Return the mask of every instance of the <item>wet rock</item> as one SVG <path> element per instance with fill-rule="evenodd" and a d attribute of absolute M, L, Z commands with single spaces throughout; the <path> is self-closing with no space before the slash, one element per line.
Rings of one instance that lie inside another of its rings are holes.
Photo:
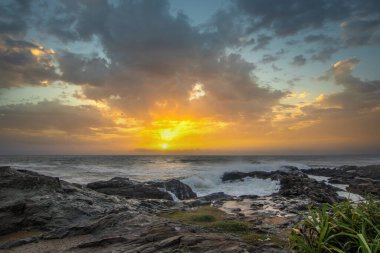
<path fill-rule="evenodd" d="M 213 193 L 199 198 L 197 198 L 201 200 L 212 201 L 223 200 L 232 199 L 233 197 L 233 196 L 226 194 L 223 192 L 216 192 L 218 193 Z"/>
<path fill-rule="evenodd" d="M 380 196 L 380 180 L 364 179 L 358 179 L 351 182 L 350 181 L 348 188 L 346 189 L 350 192 L 365 196 L 369 194 L 377 196 Z"/>
<path fill-rule="evenodd" d="M 301 196 L 305 196 L 319 203 L 334 203 L 340 200 L 337 193 L 336 194 L 337 189 L 323 182 L 319 182 L 313 179 L 308 178 L 305 174 L 288 174 L 281 177 L 280 181 L 281 187 L 278 194 L 285 197 L 292 198 Z"/>
<path fill-rule="evenodd" d="M 116 177 L 106 181 L 99 181 L 87 184 L 87 187 L 93 190 L 109 195 L 115 195 L 122 196 L 129 199 L 135 198 L 148 199 L 162 199 L 173 200 L 172 196 L 167 192 L 161 190 L 154 186 L 153 186 L 124 178 Z"/>
<path fill-rule="evenodd" d="M 267 172 L 262 171 L 244 172 L 240 172 L 237 171 L 233 172 L 225 172 L 221 178 L 223 182 L 227 181 L 242 180 L 246 177 L 253 177 L 263 179 L 269 179 L 276 180 L 283 175 L 287 174 L 287 173 L 283 171 Z"/>
<path fill-rule="evenodd" d="M 364 196 L 368 194 L 372 194 L 380 197 L 380 165 L 371 165 L 362 167 L 356 166 L 343 166 L 336 168 L 332 169 L 328 168 L 316 168 L 307 170 L 303 170 L 303 172 L 312 175 L 322 176 L 329 177 L 328 182 L 332 184 L 344 184 L 349 185 L 348 190 L 354 193 Z"/>
<path fill-rule="evenodd" d="M 22 170 L 15 170 L 8 167 L 1 167 L 0 172 L 0 235 L 6 234 L 24 229 L 34 229 L 46 231 L 50 231 L 59 228 L 68 228 L 80 224 L 84 224 L 102 216 L 110 212 L 125 210 L 129 208 L 127 203 L 108 196 L 91 191 L 92 190 L 81 189 L 64 181 L 59 180 L 55 178 L 46 176 L 33 172 Z M 66 189 L 72 189 L 68 194 Z"/>
<path fill-rule="evenodd" d="M 106 181 L 100 181 L 87 184 L 88 189 L 89 188 L 108 195 L 115 195 L 122 196 L 128 199 L 158 199 L 175 200 L 174 197 L 182 200 L 185 199 L 195 198 L 196 195 L 189 186 L 179 181 L 174 179 L 166 181 L 160 181 L 140 182 L 128 179 L 128 178 L 115 177 L 110 180 Z M 170 193 L 176 195 L 173 197 Z"/>
<path fill-rule="evenodd" d="M 0 175 L 1 179 L 0 184 L 0 188 L 9 188 L 23 190 L 37 190 L 42 188 L 46 190 L 51 190 L 56 191 L 61 189 L 61 186 L 59 178 L 52 177 L 41 175 L 35 172 L 24 170 L 15 170 L 8 166 L 2 166 L 0 169 Z"/>
<path fill-rule="evenodd" d="M 188 185 L 185 184 L 180 181 L 175 179 L 170 179 L 172 180 L 162 181 L 155 181 L 147 182 L 148 185 L 156 187 L 162 189 L 164 189 L 164 191 L 169 191 L 176 195 L 177 198 L 181 200 L 196 198 L 197 196 Z"/>

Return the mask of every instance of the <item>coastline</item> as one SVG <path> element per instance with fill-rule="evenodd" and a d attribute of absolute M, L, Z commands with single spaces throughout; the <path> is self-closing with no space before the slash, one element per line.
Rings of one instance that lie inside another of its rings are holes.
<path fill-rule="evenodd" d="M 340 189 L 329 184 L 310 178 L 307 174 L 329 177 L 328 182 L 348 185 L 350 191 L 363 195 L 370 193 L 380 197 L 380 165 L 364 167 L 347 166 L 333 169 L 300 170 L 291 166 L 285 171 L 259 172 L 233 172 L 224 174 L 221 181 L 241 180 L 246 177 L 278 179 L 281 185 L 279 191 L 268 196 L 230 196 L 220 193 L 195 198 L 192 189 L 179 181 L 165 181 L 161 184 L 147 182 L 143 183 L 121 178 L 85 185 L 75 184 L 26 170 L 17 170 L 7 167 L 0 167 L 1 211 L 0 249 L 5 252 L 174 252 L 288 252 L 287 241 L 291 228 L 299 221 L 309 205 L 321 205 L 325 203 L 334 203 L 344 199 L 336 194 Z M 190 215 L 198 215 L 205 207 L 207 212 L 217 212 L 218 220 L 207 223 L 192 220 Z M 230 227 L 220 225 L 232 223 L 245 230 L 238 233 L 229 231 Z M 175 194 L 177 199 L 173 199 L 169 191 Z M 138 196 L 130 195 L 138 192 Z"/>

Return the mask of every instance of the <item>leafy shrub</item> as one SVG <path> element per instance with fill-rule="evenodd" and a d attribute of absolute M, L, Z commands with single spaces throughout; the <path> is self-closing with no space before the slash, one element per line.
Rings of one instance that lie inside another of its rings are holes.
<path fill-rule="evenodd" d="M 293 252 L 316 253 L 332 252 L 345 253 L 355 252 L 370 253 L 380 252 L 380 201 L 369 198 L 359 204 L 353 204 L 348 201 L 330 205 L 326 204 L 320 209 L 314 208 L 309 210 L 309 215 L 294 229 L 289 239 Z"/>

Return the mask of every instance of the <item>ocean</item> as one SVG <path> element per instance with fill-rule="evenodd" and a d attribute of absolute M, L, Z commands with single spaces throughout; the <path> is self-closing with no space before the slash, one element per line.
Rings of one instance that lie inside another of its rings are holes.
<path fill-rule="evenodd" d="M 176 178 L 189 185 L 198 196 L 202 196 L 216 192 L 223 192 L 232 196 L 251 195 L 265 196 L 277 191 L 280 186 L 278 181 L 250 178 L 246 178 L 242 181 L 222 183 L 220 179 L 224 172 L 237 171 L 247 172 L 254 171 L 270 171 L 282 169 L 286 166 L 295 166 L 301 169 L 306 169 L 320 167 L 327 167 L 332 168 L 344 165 L 356 165 L 360 166 L 380 164 L 380 155 L 352 155 L 330 156 L 96 156 L 77 156 L 56 155 L 52 156 L 0 156 L 0 165 L 9 165 L 17 169 L 27 169 L 51 176 L 58 177 L 69 182 L 84 184 L 91 182 L 110 179 L 114 177 L 126 177 L 138 181 L 161 180 Z"/>

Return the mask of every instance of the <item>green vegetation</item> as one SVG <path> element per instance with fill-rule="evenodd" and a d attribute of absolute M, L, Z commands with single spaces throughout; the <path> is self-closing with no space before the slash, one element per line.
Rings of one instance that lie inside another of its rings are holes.
<path fill-rule="evenodd" d="M 191 218 L 192 221 L 197 222 L 211 222 L 216 221 L 216 218 L 214 216 L 206 214 L 202 214 L 204 215 L 195 215 L 192 217 Z"/>
<path fill-rule="evenodd" d="M 164 217 L 180 221 L 184 223 L 191 224 L 207 226 L 209 226 L 214 223 L 218 221 L 222 221 L 224 213 L 220 210 L 219 209 L 207 206 L 203 206 L 194 210 L 183 211 L 179 211 L 163 214 L 161 215 Z"/>
<path fill-rule="evenodd" d="M 243 233 L 248 232 L 249 228 L 249 227 L 246 222 L 244 222 L 233 220 L 227 220 L 225 221 L 219 221 L 213 224 L 213 227 L 225 232 L 238 233 Z"/>
<path fill-rule="evenodd" d="M 203 206 L 193 210 L 179 211 L 162 214 L 161 216 L 184 223 L 189 224 L 198 225 L 219 231 L 225 233 L 230 233 L 240 237 L 245 241 L 252 244 L 257 244 L 263 241 L 269 241 L 273 243 L 277 244 L 284 247 L 286 242 L 278 238 L 274 237 L 269 237 L 263 234 L 258 234 L 252 231 L 250 223 L 248 222 L 237 220 L 225 220 L 225 213 L 218 209 L 213 207 Z"/>
<path fill-rule="evenodd" d="M 332 252 L 345 253 L 353 252 L 372 253 L 380 252 L 380 201 L 369 198 L 367 200 L 355 205 L 349 202 L 344 202 L 331 205 L 324 205 L 322 209 L 313 208 L 301 223 L 294 229 L 290 238 L 290 245 L 293 252 L 316 253 Z"/>

